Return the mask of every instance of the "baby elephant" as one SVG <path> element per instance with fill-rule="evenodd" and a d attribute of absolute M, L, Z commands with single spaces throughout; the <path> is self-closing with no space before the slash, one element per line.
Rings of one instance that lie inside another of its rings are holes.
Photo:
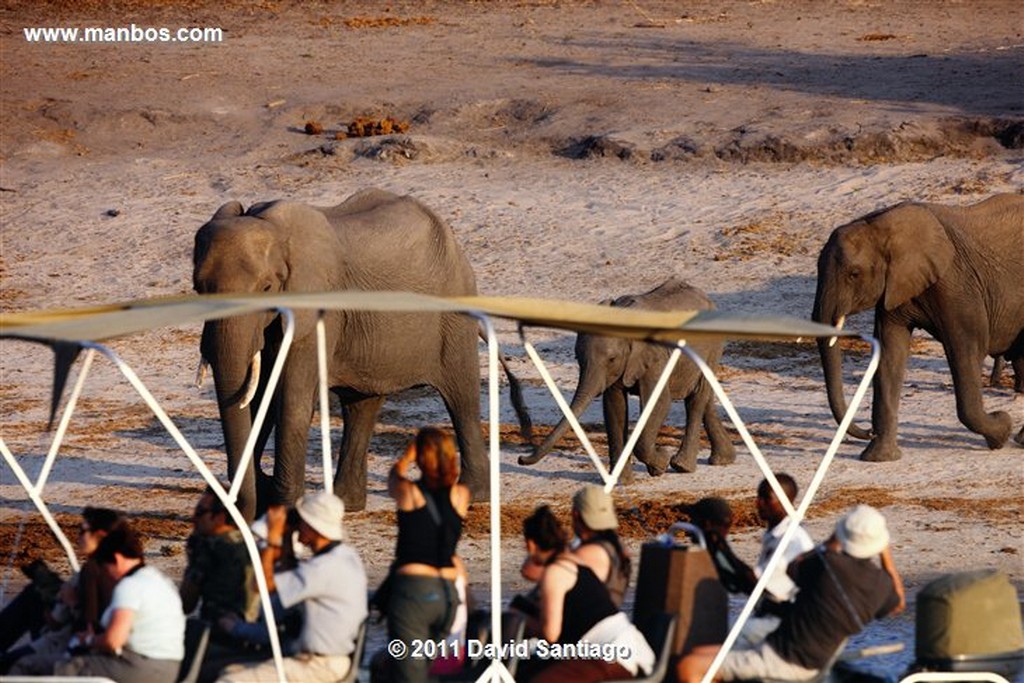
<path fill-rule="evenodd" d="M 634 450 L 637 457 L 653 476 L 661 475 L 670 464 L 674 470 L 695 472 L 699 445 L 699 424 L 702 420 L 711 444 L 710 464 L 715 465 L 731 464 L 735 459 L 735 449 L 717 414 L 712 390 L 695 364 L 683 354 L 671 375 L 668 387 L 659 398 Z M 629 339 L 580 333 L 576 340 L 575 353 L 579 367 L 579 381 L 570 406 L 577 419 L 598 395 L 602 396 L 611 467 L 615 465 L 628 436 L 628 394 L 639 395 L 642 410 L 648 401 L 670 355 L 670 349 L 663 346 Z M 712 310 L 716 305 L 701 291 L 674 277 L 649 292 L 600 302 L 606 305 L 658 311 L 685 310 Z M 682 442 L 675 453 L 655 448 L 656 437 L 669 412 L 671 400 L 685 400 L 687 423 Z M 550 452 L 569 427 L 568 420 L 563 419 L 531 456 L 520 456 L 519 463 L 526 465 L 534 464 Z M 712 368 L 716 368 L 722 352 L 722 344 L 697 344 L 690 345 Z M 627 484 L 634 478 L 628 463 L 620 479 Z"/>

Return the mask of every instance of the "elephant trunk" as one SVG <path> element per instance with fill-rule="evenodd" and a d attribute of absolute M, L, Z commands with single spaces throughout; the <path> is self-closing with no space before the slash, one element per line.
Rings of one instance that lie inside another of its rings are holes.
<path fill-rule="evenodd" d="M 532 465 L 538 462 L 547 455 L 570 427 L 569 420 L 564 417 L 550 433 L 541 445 L 536 447 L 531 455 L 519 457 L 520 465 Z M 598 393 L 598 391 L 585 385 L 581 382 L 575 393 L 570 406 L 572 412 L 578 419 L 587 408 Z"/>
<path fill-rule="evenodd" d="M 245 325 L 241 318 L 208 322 L 203 332 L 202 349 L 203 357 L 211 363 L 228 464 L 228 476 L 232 481 L 239 475 L 238 470 L 244 448 L 252 428 L 252 413 L 247 407 L 257 390 L 260 377 L 259 357 L 260 349 L 256 342 L 252 324 Z M 237 503 L 245 519 L 251 519 L 256 511 L 254 466 L 250 465 L 245 472 L 239 473 L 243 478 Z"/>
<path fill-rule="evenodd" d="M 841 422 L 847 411 L 847 404 L 844 394 L 841 351 L 836 338 L 818 338 L 817 343 L 822 364 L 830 410 L 837 424 Z M 845 315 L 831 315 L 823 312 L 824 306 L 820 293 L 816 297 L 812 317 L 814 321 L 835 326 L 841 329 L 845 321 Z M 871 433 L 852 423 L 847 431 L 851 436 L 861 439 L 871 439 Z"/>

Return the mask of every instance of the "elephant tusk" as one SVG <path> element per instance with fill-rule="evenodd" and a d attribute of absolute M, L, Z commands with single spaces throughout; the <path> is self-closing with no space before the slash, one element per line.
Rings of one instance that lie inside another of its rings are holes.
<path fill-rule="evenodd" d="M 209 365 L 205 358 L 201 357 L 197 368 L 194 384 L 196 388 L 201 388 L 203 385 Z"/>
<path fill-rule="evenodd" d="M 244 395 L 239 405 L 239 409 L 243 409 L 247 408 L 255 396 L 259 383 L 261 363 L 261 354 L 257 350 L 252 359 L 250 369 L 250 378 L 245 390 Z"/>
<path fill-rule="evenodd" d="M 833 326 L 841 330 L 843 329 L 845 322 L 846 316 L 842 314 Z M 837 341 L 837 337 L 832 336 L 829 341 L 829 345 L 830 347 L 834 346 Z"/>

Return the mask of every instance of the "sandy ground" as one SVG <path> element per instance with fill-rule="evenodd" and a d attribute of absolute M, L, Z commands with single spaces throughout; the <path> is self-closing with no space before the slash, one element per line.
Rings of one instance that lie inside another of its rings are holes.
<path fill-rule="evenodd" d="M 474 266 L 482 293 L 591 300 L 647 290 L 674 273 L 703 288 L 726 311 L 809 316 L 817 254 L 832 228 L 870 211 L 908 199 L 964 204 L 1024 187 L 1023 8 L 1018 2 L 771 2 L 280 2 L 212 4 L 155 1 L 5 4 L 0 12 L 0 208 L 0 308 L 5 311 L 66 307 L 189 292 L 193 233 L 223 202 L 288 198 L 328 206 L 369 185 L 420 198 L 451 223 Z M 995 452 L 957 422 L 948 367 L 937 342 L 916 338 L 901 409 L 901 462 L 860 463 L 861 442 L 844 443 L 809 513 L 808 528 L 822 539 L 847 505 L 870 501 L 888 515 L 896 556 L 912 593 L 940 573 L 992 566 L 1007 572 L 1019 590 L 1024 584 L 1024 452 L 1015 443 Z M 191 508 L 202 487 L 186 459 L 109 362 L 97 362 L 45 492 L 60 520 L 71 527 L 82 505 L 112 505 L 131 511 L 149 534 L 153 562 L 179 575 Z M 724 385 L 772 467 L 808 485 L 834 430 L 813 345 L 745 343 L 728 344 L 721 373 Z M 164 329 L 111 344 L 136 370 L 216 473 L 225 472 L 212 386 L 193 388 L 199 328 Z M 633 549 L 681 515 L 680 506 L 708 493 L 727 496 L 742 512 L 735 545 L 752 560 L 758 536 L 750 498 L 762 475 L 737 435 L 738 463 L 696 472 L 650 478 L 638 468 L 636 484 L 616 492 Z M 504 396 L 501 482 L 505 596 L 518 588 L 519 520 L 539 502 L 565 506 L 574 488 L 598 478 L 574 440 L 532 469 L 515 464 L 524 446 Z M 374 583 L 383 576 L 393 549 L 393 519 L 384 486 L 387 468 L 419 425 L 445 422 L 443 408 L 429 391 L 412 391 L 387 403 L 371 448 L 369 509 L 346 520 Z M 44 431 L 51 375 L 49 351 L 5 340 L 0 343 L 0 435 L 33 478 L 52 438 Z M 9 593 L 21 584 L 17 566 L 37 554 L 60 566 L 60 555 L 7 465 L 0 468 L 0 583 Z M 222 43 L 43 44 L 26 41 L 24 27 L 118 27 L 222 27 Z M 509 322 L 498 322 L 500 340 L 527 386 L 527 399 L 540 430 L 555 423 L 558 412 Z M 528 331 L 568 395 L 576 382 L 571 336 L 545 330 Z M 461 548 L 483 600 L 489 557 L 487 508 L 477 508 Z M 1024 405 L 1007 378 L 985 392 L 986 404 L 1024 422 Z M 343 135 L 359 116 L 409 123 L 403 134 L 367 137 Z M 321 480 L 316 424 L 310 438 L 309 487 Z M 601 410 L 595 404 L 582 420 L 602 449 Z M 683 409 L 675 408 L 662 437 L 678 439 Z M 864 355 L 848 355 L 849 381 L 865 369 Z M 870 313 L 851 319 L 854 330 L 871 332 Z M 913 607 L 894 632 L 907 636 Z"/>

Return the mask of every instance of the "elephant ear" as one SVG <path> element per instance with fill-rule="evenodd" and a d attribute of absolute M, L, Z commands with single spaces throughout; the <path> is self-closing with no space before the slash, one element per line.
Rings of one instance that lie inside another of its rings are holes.
<path fill-rule="evenodd" d="M 212 237 L 218 228 L 213 224 L 220 220 L 234 218 L 244 214 L 244 207 L 239 201 L 231 201 L 222 205 L 213 215 L 211 219 L 198 230 L 194 238 L 193 261 L 193 277 L 197 275 L 198 266 L 206 257 Z M 194 281 L 194 289 L 199 290 Z"/>
<path fill-rule="evenodd" d="M 236 217 L 243 215 L 245 211 L 243 205 L 237 201 L 231 201 L 222 205 L 215 213 L 213 217 L 213 220 Z"/>
<path fill-rule="evenodd" d="M 903 204 L 878 215 L 874 222 L 887 236 L 887 247 L 884 251 L 889 259 L 884 296 L 885 310 L 892 310 L 919 295 L 934 283 L 952 267 L 955 256 L 955 250 L 944 226 L 924 204 Z"/>
<path fill-rule="evenodd" d="M 642 376 L 648 372 L 653 359 L 651 351 L 654 348 L 649 345 L 641 342 L 628 341 L 626 351 L 626 361 L 624 369 L 622 382 L 624 386 L 629 387 L 635 386 Z"/>

